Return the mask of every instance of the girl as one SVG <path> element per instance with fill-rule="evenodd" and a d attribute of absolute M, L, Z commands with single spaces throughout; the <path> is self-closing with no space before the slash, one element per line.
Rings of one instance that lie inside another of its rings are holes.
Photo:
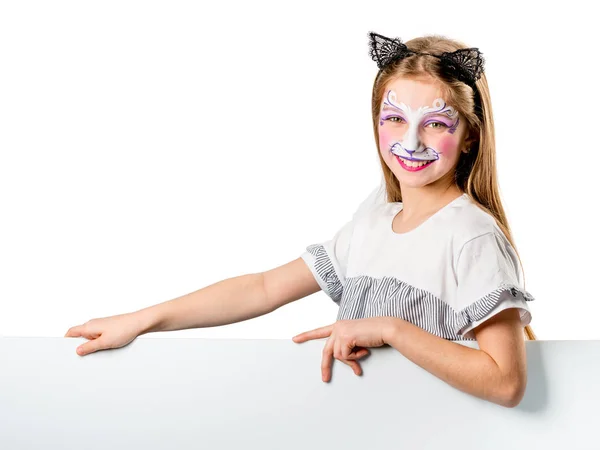
<path fill-rule="evenodd" d="M 370 54 L 379 67 L 372 94 L 373 125 L 385 189 L 375 190 L 330 241 L 309 245 L 299 258 L 272 270 L 226 279 L 184 296 L 136 312 L 92 320 L 68 330 L 65 336 L 91 339 L 76 349 L 81 356 L 102 349 L 122 347 L 143 333 L 223 325 L 257 317 L 322 289 L 340 307 L 336 323 L 294 336 L 296 343 L 327 337 L 321 368 L 323 381 L 330 381 L 333 358 L 350 366 L 358 376 L 362 373 L 358 360 L 369 353 L 369 348 L 390 345 L 416 364 L 460 390 L 509 408 L 517 405 L 523 397 L 527 380 L 525 339 L 536 339 L 530 327 L 531 315 L 527 303 L 534 298 L 525 290 L 520 262 L 500 199 L 496 174 L 494 130 L 490 98 L 480 50 L 440 36 L 426 36 L 403 43 L 371 32 L 369 36 Z M 478 350 L 455 342 L 477 340 Z"/>

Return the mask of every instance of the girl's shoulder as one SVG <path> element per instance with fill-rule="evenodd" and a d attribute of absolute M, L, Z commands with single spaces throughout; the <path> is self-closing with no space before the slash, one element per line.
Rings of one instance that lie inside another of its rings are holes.
<path fill-rule="evenodd" d="M 354 216 L 357 217 L 361 217 L 368 216 L 372 214 L 378 214 L 380 210 L 386 203 L 386 197 L 385 188 L 383 184 L 381 184 L 373 189 L 365 199 L 360 203 L 358 208 Z"/>
<path fill-rule="evenodd" d="M 475 239 L 492 234 L 496 236 L 499 240 L 510 246 L 509 242 L 493 216 L 485 210 L 467 194 L 463 194 L 462 201 L 457 203 L 455 208 L 452 208 L 449 212 L 447 224 L 451 231 L 452 239 L 455 249 L 459 250 L 467 243 Z"/>

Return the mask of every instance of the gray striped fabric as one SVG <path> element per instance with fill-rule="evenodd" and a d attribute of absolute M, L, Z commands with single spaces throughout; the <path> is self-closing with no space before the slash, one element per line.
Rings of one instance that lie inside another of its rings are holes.
<path fill-rule="evenodd" d="M 533 301 L 535 297 L 514 284 L 502 284 L 491 292 L 459 311 L 454 310 L 450 305 L 429 292 L 410 285 L 394 277 L 376 278 L 364 275 L 347 278 L 343 286 L 322 244 L 313 244 L 305 248 L 315 256 L 315 270 L 326 284 L 330 296 L 340 307 L 336 320 L 344 320 L 383 316 L 397 317 L 410 322 L 431 333 L 448 340 L 476 340 L 459 335 L 460 330 L 469 324 L 485 318 L 506 295 L 526 301 Z"/>
<path fill-rule="evenodd" d="M 342 298 L 343 286 L 336 273 L 332 263 L 323 245 L 319 244 L 311 244 L 305 249 L 315 256 L 315 270 L 327 286 L 328 294 L 338 304 Z"/>

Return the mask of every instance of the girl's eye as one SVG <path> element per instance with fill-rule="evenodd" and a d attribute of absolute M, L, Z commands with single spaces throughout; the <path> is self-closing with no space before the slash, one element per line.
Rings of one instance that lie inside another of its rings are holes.
<path fill-rule="evenodd" d="M 439 129 L 443 128 L 447 128 L 449 127 L 445 124 L 441 122 L 431 122 L 426 125 L 427 128 L 430 125 L 440 125 L 438 126 L 434 126 L 430 128 Z"/>
<path fill-rule="evenodd" d="M 392 122 L 399 123 L 403 122 L 403 119 L 401 117 L 395 116 L 391 116 L 385 119 Z M 397 120 L 392 120 L 394 119 L 399 119 Z"/>

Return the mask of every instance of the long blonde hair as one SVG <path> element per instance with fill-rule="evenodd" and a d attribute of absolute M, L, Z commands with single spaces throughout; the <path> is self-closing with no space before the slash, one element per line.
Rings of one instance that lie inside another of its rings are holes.
<path fill-rule="evenodd" d="M 473 89 L 461 81 L 450 79 L 442 74 L 438 58 L 428 55 L 413 54 L 388 65 L 380 70 L 374 82 L 372 94 L 372 116 L 374 133 L 386 188 L 387 202 L 401 202 L 402 198 L 399 182 L 385 162 L 379 150 L 379 142 L 378 125 L 381 103 L 387 83 L 399 77 L 408 77 L 415 78 L 426 77 L 433 78 L 440 85 L 446 103 L 451 105 L 465 118 L 469 135 L 475 140 L 469 152 L 461 154 L 456 170 L 455 181 L 460 190 L 467 193 L 477 206 L 492 216 L 514 249 L 520 259 L 500 197 L 498 183 L 496 165 L 495 132 L 490 95 L 485 73 L 477 80 L 476 85 L 480 98 L 481 110 L 477 113 Z M 444 52 L 451 52 L 468 47 L 459 41 L 436 35 L 429 35 L 410 40 L 405 43 L 411 51 L 431 53 L 438 55 Z M 523 330 L 527 340 L 537 340 L 530 325 L 526 325 Z"/>

